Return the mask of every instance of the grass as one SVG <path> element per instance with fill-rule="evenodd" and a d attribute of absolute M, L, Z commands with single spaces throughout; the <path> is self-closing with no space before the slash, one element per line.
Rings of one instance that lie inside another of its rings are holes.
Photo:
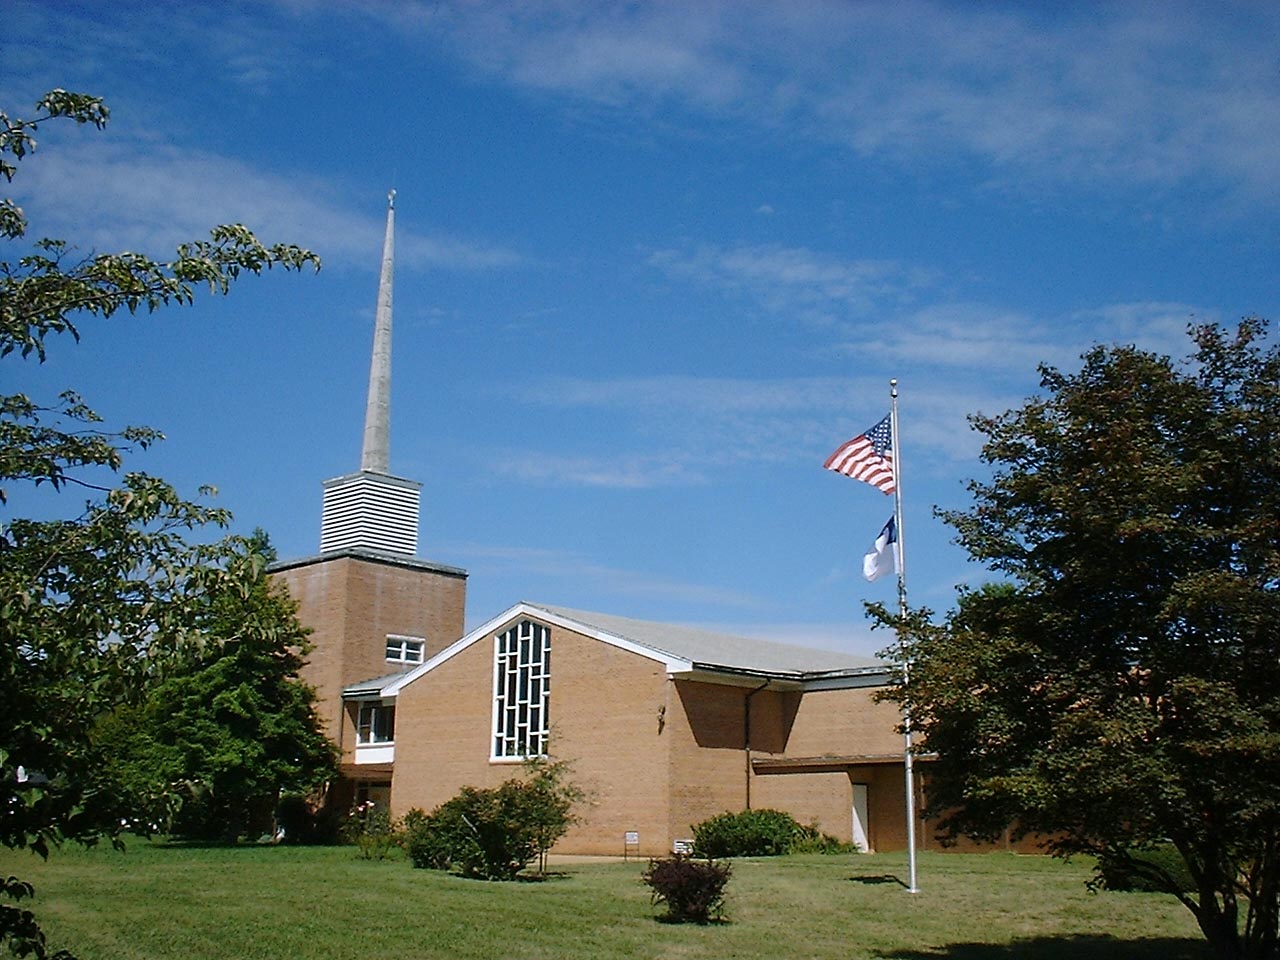
<path fill-rule="evenodd" d="M 1089 870 L 1082 864 L 1006 854 L 921 854 L 917 895 L 903 890 L 903 855 L 803 856 L 734 861 L 724 924 L 701 926 L 659 924 L 639 877 L 645 862 L 566 863 L 546 882 L 496 884 L 412 869 L 405 861 L 378 862 L 359 859 L 352 848 L 194 848 L 133 841 L 124 854 L 105 849 L 55 851 L 47 864 L 28 854 L 0 851 L 0 869 L 36 884 L 34 907 L 54 948 L 69 948 L 83 960 L 199 960 L 236 957 L 245 960 L 351 960 L 427 958 L 541 960 L 570 957 L 693 960 L 700 958 L 822 958 L 896 960 L 1170 960 L 1208 957 L 1190 914 L 1169 897 L 1140 893 L 1090 893 L 1083 887 Z"/>

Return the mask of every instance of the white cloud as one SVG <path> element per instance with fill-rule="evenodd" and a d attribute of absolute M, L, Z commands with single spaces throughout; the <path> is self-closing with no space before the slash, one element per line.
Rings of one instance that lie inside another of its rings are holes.
<path fill-rule="evenodd" d="M 86 249 L 133 250 L 155 255 L 169 255 L 178 243 L 204 236 L 215 224 L 240 222 L 251 226 L 266 243 L 284 239 L 315 250 L 330 264 L 368 263 L 370 250 L 381 249 L 386 210 L 380 203 L 367 213 L 354 213 L 337 199 L 335 186 L 294 174 L 284 176 L 259 170 L 237 159 L 160 143 L 146 143 L 111 132 L 64 140 L 40 150 L 22 165 L 13 186 L 29 217 L 31 236 L 62 236 Z M 396 265 L 411 268 L 490 269 L 513 266 L 523 258 L 512 250 L 404 228 L 403 213 L 397 225 Z"/>
<path fill-rule="evenodd" d="M 870 426 L 888 410 L 886 378 L 865 374 L 842 378 L 827 377 L 766 380 L 665 376 L 607 379 L 557 378 L 511 389 L 519 403 L 552 406 L 568 411 L 591 411 L 592 418 L 609 422 L 608 436 L 628 438 L 628 448 L 587 455 L 545 449 L 502 454 L 498 469 L 523 481 L 556 485 L 638 489 L 706 484 L 720 472 L 751 464 L 755 470 L 770 464 L 820 463 L 839 442 Z M 903 383 L 903 414 L 908 426 L 915 468 L 930 475 L 953 476 L 955 463 L 972 463 L 980 441 L 967 427 L 967 413 L 1002 410 L 1017 404 L 1030 389 L 1011 392 L 983 382 L 967 385 L 921 377 Z M 884 408 L 867 403 L 871 397 L 884 397 Z M 634 452 L 642 444 L 649 452 Z"/>
<path fill-rule="evenodd" d="M 847 260 L 807 248 L 772 246 L 725 247 L 703 244 L 650 252 L 647 262 L 672 278 L 688 280 L 731 297 L 746 298 L 784 320 L 798 319 L 829 329 L 838 342 L 837 349 L 858 360 L 875 359 L 887 369 L 928 367 L 971 372 L 1012 382 L 1032 382 L 1038 363 L 1070 367 L 1093 342 L 1126 343 L 1177 356 L 1186 352 L 1185 327 L 1195 318 L 1212 319 L 1213 312 L 1184 303 L 1155 301 L 1104 305 L 1063 316 L 1040 316 L 994 304 L 953 300 L 929 302 L 944 279 L 925 267 L 889 260 Z"/>
<path fill-rule="evenodd" d="M 700 245 L 660 249 L 649 253 L 648 263 L 671 277 L 690 280 L 707 287 L 750 298 L 770 310 L 825 324 L 851 316 L 870 316 L 886 305 L 908 302 L 933 279 L 927 271 L 911 268 L 892 260 L 844 259 L 805 248 L 774 245 L 732 246 Z"/>
<path fill-rule="evenodd" d="M 627 452 L 616 455 L 569 456 L 539 451 L 512 451 L 494 465 L 495 472 L 523 481 L 556 485 L 619 489 L 642 489 L 655 487 L 701 485 L 707 481 L 695 458 L 669 454 L 646 455 Z"/>
<path fill-rule="evenodd" d="M 1280 179 L 1273 160 L 1280 147 L 1280 87 L 1269 42 L 1280 27 L 1280 8 L 1263 4 L 1237 6 L 1190 4 L 994 8 L 933 2 L 777 4 L 744 0 L 731 4 L 650 3 L 629 5 L 485 3 L 382 6 L 382 13 L 402 25 L 431 9 L 429 43 L 445 42 L 475 68 L 517 86 L 647 115 L 660 106 L 676 106 L 701 117 L 845 145 L 856 151 L 922 163 L 960 151 L 989 165 L 996 178 L 1105 188 L 1115 186 L 1222 188 L 1269 202 L 1280 201 Z"/>
<path fill-rule="evenodd" d="M 579 584 L 582 591 L 593 593 L 602 590 L 621 596 L 656 598 L 666 601 L 698 603 L 740 609 L 755 609 L 761 606 L 759 598 L 745 592 L 599 563 L 567 550 L 491 544 L 453 545 L 473 573 L 484 567 L 499 570 L 514 569 L 526 578 L 551 581 L 561 590 L 566 583 Z M 571 605 L 577 602 L 570 597 L 559 601 Z"/>

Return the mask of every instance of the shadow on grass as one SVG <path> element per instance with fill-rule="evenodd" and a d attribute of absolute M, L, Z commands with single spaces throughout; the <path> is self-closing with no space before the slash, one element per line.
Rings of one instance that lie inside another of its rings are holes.
<path fill-rule="evenodd" d="M 515 878 L 516 882 L 527 883 L 538 883 L 560 881 L 571 879 L 571 874 L 565 871 L 548 871 L 544 872 L 519 873 Z"/>
<path fill-rule="evenodd" d="M 705 920 L 696 920 L 685 918 L 672 917 L 664 914 L 653 917 L 656 923 L 668 925 L 682 925 L 703 927 L 714 926 L 727 926 L 731 924 L 730 920 L 724 917 L 709 918 Z"/>
<path fill-rule="evenodd" d="M 1192 938 L 1155 938 L 1136 940 L 1124 940 L 1105 935 L 1079 935 L 1058 937 L 1041 937 L 1021 939 L 1005 944 L 962 943 L 911 951 L 885 951 L 875 954 L 888 960 L 1076 960 L 1085 956 L 1091 960 L 1207 960 L 1211 955 L 1205 942 Z"/>
<path fill-rule="evenodd" d="M 286 845 L 269 841 L 243 840 L 192 839 L 175 837 L 159 837 L 145 838 L 140 836 L 133 839 L 149 844 L 153 849 L 190 850 L 233 850 L 237 849 L 250 850 L 259 850 L 286 846 Z M 295 848 L 302 845 L 287 845 Z"/>
<path fill-rule="evenodd" d="M 891 884 L 896 884 L 906 889 L 908 885 L 895 875 L 887 874 L 881 874 L 877 875 L 856 875 L 848 878 L 850 882 L 860 883 L 866 885 Z"/>

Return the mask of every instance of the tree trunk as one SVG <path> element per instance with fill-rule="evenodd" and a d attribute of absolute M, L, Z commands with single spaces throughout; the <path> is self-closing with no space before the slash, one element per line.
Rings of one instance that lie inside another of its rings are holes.
<path fill-rule="evenodd" d="M 1264 958 L 1251 958 L 1246 953 L 1237 928 L 1235 917 L 1226 915 L 1218 910 L 1203 910 L 1197 914 L 1197 921 L 1210 946 L 1216 960 L 1264 960 Z"/>
<path fill-rule="evenodd" d="M 1212 878 L 1200 875 L 1198 908 L 1193 910 L 1199 926 L 1206 938 L 1217 960 L 1262 960 L 1262 958 L 1250 958 L 1245 951 L 1245 945 L 1240 935 L 1238 905 L 1229 886 L 1220 900 Z"/>

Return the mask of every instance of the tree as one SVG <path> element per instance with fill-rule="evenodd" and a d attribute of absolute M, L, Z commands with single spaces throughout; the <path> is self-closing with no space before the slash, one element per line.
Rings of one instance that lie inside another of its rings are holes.
<path fill-rule="evenodd" d="M 120 471 L 125 456 L 162 439 L 155 429 L 136 427 L 108 430 L 94 411 L 70 391 L 49 405 L 20 394 L 0 396 L 0 498 L 15 514 L 21 510 L 20 494 L 34 485 L 88 490 L 92 498 L 61 520 L 6 519 L 0 529 L 0 771 L 0 843 L 47 856 L 52 846 L 68 840 L 85 843 L 117 835 L 122 810 L 103 774 L 102 760 L 91 733 L 102 715 L 137 698 L 186 650 L 202 643 L 211 608 L 248 596 L 262 563 L 242 537 L 200 542 L 193 534 L 228 523 L 226 511 L 181 497 L 167 482 L 141 473 L 127 473 L 111 489 L 84 478 Z M 209 240 L 183 244 L 171 261 L 154 261 L 137 254 L 97 254 L 75 261 L 73 248 L 61 240 L 25 241 L 26 218 L 13 200 L 1 199 L 0 232 L 19 257 L 0 262 L 0 358 L 44 360 L 48 339 L 58 333 L 77 338 L 76 322 L 191 301 L 199 283 L 220 294 L 243 272 L 320 266 L 314 254 L 291 245 L 265 246 L 243 225 L 217 227 Z M 40 99 L 33 120 L 14 119 L 0 112 L 0 173 L 10 182 L 34 146 L 39 126 L 58 118 L 104 127 L 109 111 L 99 98 L 56 90 Z M 20 955 L 47 956 L 44 938 L 29 911 L 0 903 L 0 941 Z M 2 886 L 11 901 L 30 894 L 29 886 L 13 878 Z"/>
<path fill-rule="evenodd" d="M 299 679 L 309 632 L 296 620 L 296 603 L 264 571 L 276 556 L 265 533 L 259 530 L 247 542 L 259 562 L 246 594 L 213 597 L 202 628 L 207 644 L 193 651 L 189 662 L 176 666 L 150 688 L 142 705 L 122 707 L 99 728 L 99 742 L 133 809 L 151 823 L 162 823 L 174 833 L 207 839 L 233 840 L 247 833 L 273 832 L 275 809 L 283 792 L 309 794 L 336 774 L 336 751 L 321 729 L 313 690 Z"/>
<path fill-rule="evenodd" d="M 991 479 L 971 482 L 972 508 L 941 513 L 968 552 L 1007 580 L 961 593 L 957 607 L 940 626 L 916 610 L 903 623 L 910 683 L 892 695 L 908 704 L 924 750 L 932 751 L 930 808 L 948 834 L 995 838 L 1005 829 L 1042 834 L 1053 853 L 1091 853 L 1177 897 L 1190 909 L 1218 957 L 1263 959 L 1276 956 L 1280 873 L 1280 348 L 1266 345 L 1266 323 L 1247 318 L 1232 332 L 1211 324 L 1192 328 L 1195 350 L 1184 364 L 1130 347 L 1094 347 L 1075 375 L 1041 367 L 1042 395 L 1003 415 L 970 419 L 986 439 L 981 458 L 993 467 Z M 1170 844 L 1186 867 L 1193 890 L 1155 853 Z M 898 624 L 882 607 L 874 612 L 883 623 Z"/>

